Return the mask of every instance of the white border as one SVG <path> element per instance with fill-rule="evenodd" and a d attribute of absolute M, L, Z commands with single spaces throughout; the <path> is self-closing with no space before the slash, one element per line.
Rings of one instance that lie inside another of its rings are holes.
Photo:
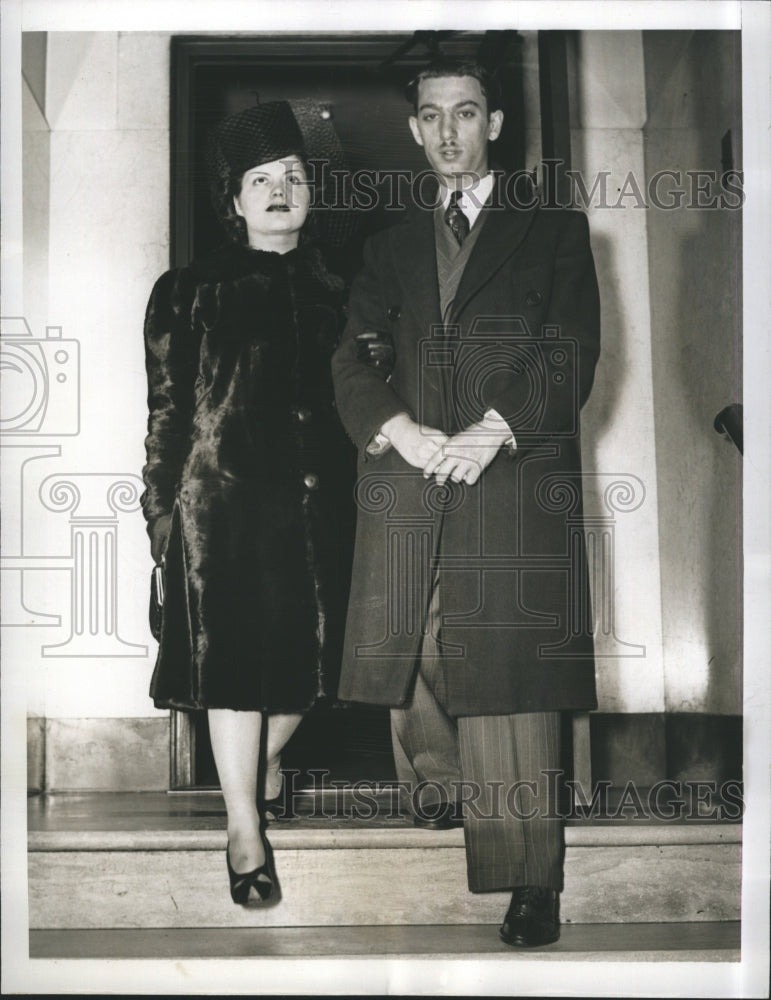
<path fill-rule="evenodd" d="M 258 0 L 140 0 L 12 0 L 23 5 L 22 31 L 70 30 L 217 31 L 309 31 L 365 30 L 370 31 L 402 31 L 411 29 L 468 28 L 470 20 L 478 27 L 549 30 L 563 28 L 630 30 L 651 27 L 659 29 L 738 29 L 741 25 L 741 5 L 735 0 L 654 0 L 648 3 L 643 0 L 560 0 L 389 0 L 383 3 L 363 3 L 358 0 L 282 0 L 280 5 Z"/>

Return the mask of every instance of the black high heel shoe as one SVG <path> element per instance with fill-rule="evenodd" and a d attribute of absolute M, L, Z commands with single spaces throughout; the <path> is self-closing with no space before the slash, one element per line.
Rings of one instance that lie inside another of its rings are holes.
<path fill-rule="evenodd" d="M 285 802 L 283 788 L 281 794 L 273 798 L 263 800 L 263 816 L 267 822 L 274 822 L 283 819 L 285 815 Z"/>
<path fill-rule="evenodd" d="M 266 838 L 262 835 L 266 856 L 265 862 L 251 871 L 244 873 L 238 873 L 232 867 L 229 856 L 229 841 L 226 850 L 226 861 L 230 887 L 231 898 L 235 904 L 245 906 L 260 906 L 270 903 L 278 902 L 280 895 L 273 861 L 272 850 Z M 255 890 L 256 896 L 252 893 L 251 889 Z"/>
<path fill-rule="evenodd" d="M 278 795 L 271 798 L 264 798 L 262 801 L 262 814 L 266 822 L 275 822 L 285 819 L 292 818 L 291 809 L 287 804 L 287 785 L 283 775 L 281 777 L 281 787 Z"/>
<path fill-rule="evenodd" d="M 286 800 L 286 783 L 283 774 L 279 767 L 279 775 L 281 783 L 279 793 L 274 797 L 262 799 L 262 814 L 266 822 L 274 822 L 282 819 L 287 816 Z"/>

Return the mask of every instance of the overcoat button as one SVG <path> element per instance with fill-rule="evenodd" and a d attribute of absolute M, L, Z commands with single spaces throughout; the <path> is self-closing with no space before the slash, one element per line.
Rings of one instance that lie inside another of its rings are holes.
<path fill-rule="evenodd" d="M 400 307 L 396 305 L 389 307 L 387 313 L 388 319 L 392 321 L 398 320 L 400 317 Z"/>
<path fill-rule="evenodd" d="M 527 294 L 525 300 L 525 304 L 529 306 L 536 306 L 542 303 L 543 298 L 541 293 L 537 290 L 530 290 Z"/>
<path fill-rule="evenodd" d="M 313 491 L 317 489 L 319 485 L 319 479 L 317 475 L 313 473 L 307 473 L 304 477 L 304 485 L 309 491 Z"/>
<path fill-rule="evenodd" d="M 296 411 L 297 420 L 301 423 L 306 423 L 310 421 L 311 417 L 311 410 L 304 408 L 302 408 Z"/>

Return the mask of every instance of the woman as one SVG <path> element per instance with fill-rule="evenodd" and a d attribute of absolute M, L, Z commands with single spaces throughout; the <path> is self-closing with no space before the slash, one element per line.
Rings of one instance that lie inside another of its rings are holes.
<path fill-rule="evenodd" d="M 340 653 L 350 555 L 352 451 L 334 411 L 329 360 L 338 340 L 342 282 L 326 271 L 320 253 L 307 238 L 310 200 L 302 134 L 288 102 L 274 102 L 247 109 L 218 125 L 209 154 L 215 207 L 232 239 L 215 253 L 162 275 L 151 294 L 145 327 L 149 414 L 143 503 L 154 559 L 165 567 L 165 595 L 158 659 L 150 689 L 157 707 L 207 711 L 212 747 L 227 811 L 227 866 L 234 903 L 265 903 L 279 894 L 257 804 L 258 770 L 264 769 L 264 794 L 268 800 L 281 792 L 280 753 L 302 718 L 319 696 L 333 694 Z"/>

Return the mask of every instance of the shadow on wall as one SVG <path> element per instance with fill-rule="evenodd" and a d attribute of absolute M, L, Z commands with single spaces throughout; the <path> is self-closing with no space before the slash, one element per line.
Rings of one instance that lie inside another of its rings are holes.
<path fill-rule="evenodd" d="M 665 656 L 668 671 L 677 675 L 679 661 L 691 659 L 687 666 L 692 691 L 684 691 L 676 676 L 667 678 L 667 707 L 674 711 L 739 712 L 741 704 L 742 526 L 742 459 L 737 447 L 714 432 L 714 416 L 723 406 L 740 399 L 739 371 L 740 333 L 735 327 L 734 275 L 725 266 L 730 246 L 730 224 L 712 213 L 701 214 L 697 232 L 690 232 L 679 244 L 674 272 L 677 293 L 669 326 L 657 336 L 673 336 L 674 344 L 658 344 L 654 355 L 666 355 L 654 365 L 654 393 L 661 397 L 656 414 L 660 477 L 660 517 Z M 689 658 L 689 646 L 696 648 Z"/>
<path fill-rule="evenodd" d="M 741 456 L 734 446 L 714 432 L 714 416 L 726 405 L 741 401 L 741 211 L 703 207 L 711 199 L 703 197 L 698 204 L 669 210 L 649 209 L 648 226 L 654 405 L 658 482 L 663 626 L 668 712 L 735 713 L 741 711 Z M 668 81 L 650 85 L 650 118 L 645 128 L 647 177 L 660 170 L 711 171 L 717 180 L 710 193 L 720 195 L 719 177 L 740 158 L 741 134 L 739 44 L 736 32 L 692 32 L 687 45 L 668 50 L 655 36 L 646 38 L 646 76 Z M 734 149 L 726 163 L 726 148 Z"/>
<path fill-rule="evenodd" d="M 615 241 L 609 234 L 592 231 L 592 248 L 600 290 L 601 312 L 601 349 L 592 393 L 582 415 L 582 461 L 584 477 L 584 512 L 588 519 L 601 518 L 608 519 L 612 515 L 603 499 L 603 491 L 612 476 L 634 473 L 634 466 L 630 463 L 623 468 L 605 469 L 599 457 L 599 444 L 606 433 L 612 429 L 616 421 L 623 387 L 628 381 L 629 357 L 629 337 L 617 276 Z M 601 702 L 611 704 L 623 703 L 625 697 L 620 671 L 603 669 L 598 679 L 601 683 Z M 593 618 L 597 623 L 600 613 L 600 599 L 596 592 L 599 581 L 592 577 Z M 620 530 L 630 530 L 629 523 L 621 517 Z M 597 652 L 602 655 L 602 642 L 598 635 Z M 613 573 L 618 578 L 619 572 L 616 565 Z"/>
<path fill-rule="evenodd" d="M 595 386 L 588 405 L 590 414 L 591 440 L 596 443 L 614 423 L 622 386 L 625 381 L 629 363 L 627 334 L 616 275 L 614 242 L 606 233 L 593 233 L 591 242 L 600 291 L 602 332 L 601 337 L 601 352 L 595 376 Z M 597 471 L 596 451 L 585 456 L 585 471 Z M 597 393 L 598 383 L 602 390 Z"/>

